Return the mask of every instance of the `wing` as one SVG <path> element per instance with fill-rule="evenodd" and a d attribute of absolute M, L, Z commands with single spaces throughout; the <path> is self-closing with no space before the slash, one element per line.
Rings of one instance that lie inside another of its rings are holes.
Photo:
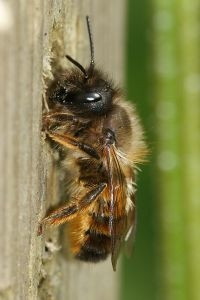
<path fill-rule="evenodd" d="M 125 251 L 126 255 L 130 257 L 133 249 L 135 237 L 137 221 L 137 213 L 135 203 L 135 195 L 132 195 L 133 208 L 129 209 L 127 216 L 127 229 L 128 229 L 125 236 Z"/>
<path fill-rule="evenodd" d="M 105 157 L 107 164 L 107 168 L 109 176 L 109 187 L 108 185 L 110 196 L 110 211 L 109 224 L 111 239 L 111 259 L 112 265 L 114 270 L 116 270 L 116 265 L 118 257 L 120 252 L 121 246 L 129 232 L 130 231 L 131 236 L 134 232 L 135 224 L 134 226 L 135 218 L 135 208 L 129 194 L 128 188 L 127 181 L 121 167 L 122 162 L 122 158 L 118 154 L 116 147 L 114 145 L 110 145 L 107 147 L 105 147 Z M 131 203 L 127 203 L 128 200 Z"/>

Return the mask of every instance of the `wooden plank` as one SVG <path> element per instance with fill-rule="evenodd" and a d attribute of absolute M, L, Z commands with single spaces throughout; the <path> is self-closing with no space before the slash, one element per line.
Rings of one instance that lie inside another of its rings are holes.
<path fill-rule="evenodd" d="M 43 74 L 50 77 L 48 60 L 53 41 L 63 42 L 64 47 L 58 45 L 58 55 L 68 53 L 78 59 L 85 65 L 89 60 L 88 38 L 85 23 L 85 14 L 90 15 L 93 27 L 96 54 L 96 58 L 115 79 L 123 80 L 123 25 L 125 4 L 121 1 L 91 0 L 84 1 L 79 0 L 53 1 L 42 1 L 10 0 L 1 4 L 4 10 L 5 22 L 0 21 L 0 58 L 1 62 L 0 79 L 0 122 L 2 130 L 0 153 L 0 169 L 2 175 L 0 179 L 0 233 L 1 237 L 0 250 L 0 299 L 95 299 L 117 299 L 118 291 L 118 273 L 112 271 L 110 261 L 97 265 L 90 265 L 66 261 L 59 250 L 58 230 L 47 232 L 45 237 L 37 237 L 38 222 L 49 204 L 58 200 L 56 196 L 56 181 L 51 176 L 53 167 L 50 153 L 40 134 L 42 103 L 42 95 L 44 91 Z M 51 237 L 51 242 L 47 241 Z"/>

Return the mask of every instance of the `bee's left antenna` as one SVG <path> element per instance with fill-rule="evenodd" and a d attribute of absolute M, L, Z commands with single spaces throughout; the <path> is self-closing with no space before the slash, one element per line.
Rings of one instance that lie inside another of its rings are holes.
<path fill-rule="evenodd" d="M 64 56 L 77 67 L 81 70 L 84 75 L 85 79 L 89 78 L 88 77 L 88 75 L 84 67 L 78 62 L 70 56 L 68 55 Z"/>
<path fill-rule="evenodd" d="M 91 29 L 90 23 L 90 19 L 89 16 L 86 16 L 87 27 L 88 31 L 90 46 L 91 59 L 90 62 L 90 71 L 93 71 L 95 63 L 94 62 L 94 48 Z"/>

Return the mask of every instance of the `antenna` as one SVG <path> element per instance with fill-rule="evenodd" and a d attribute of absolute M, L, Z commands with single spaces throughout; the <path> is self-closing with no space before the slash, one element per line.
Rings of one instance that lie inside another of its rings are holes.
<path fill-rule="evenodd" d="M 85 77 L 86 80 L 88 77 L 88 75 L 86 71 L 82 65 L 71 57 L 72 56 L 66 55 L 66 58 L 81 70 Z"/>
<path fill-rule="evenodd" d="M 93 42 L 91 29 L 89 16 L 86 16 L 87 27 L 88 31 L 89 38 L 90 48 L 91 59 L 90 62 L 90 70 L 91 72 L 94 68 L 94 46 Z"/>
<path fill-rule="evenodd" d="M 86 16 L 86 20 L 88 32 L 89 37 L 90 49 L 90 62 L 89 73 L 93 73 L 92 72 L 94 68 L 95 63 L 94 62 L 94 47 L 92 37 L 90 22 L 89 16 Z M 86 80 L 90 77 L 89 76 L 84 67 L 78 62 L 70 56 L 68 55 L 66 55 L 66 58 L 77 67 L 79 68 L 82 73 L 83 73 Z"/>

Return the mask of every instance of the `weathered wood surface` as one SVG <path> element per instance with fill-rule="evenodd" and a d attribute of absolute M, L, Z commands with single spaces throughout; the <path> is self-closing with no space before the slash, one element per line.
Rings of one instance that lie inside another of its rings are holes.
<path fill-rule="evenodd" d="M 51 156 L 41 136 L 40 130 L 41 126 L 42 98 L 44 87 L 42 79 L 44 72 L 48 77 L 48 59 L 52 43 L 56 41 L 55 30 L 55 24 L 59 28 L 60 40 L 64 42 L 63 55 L 67 53 L 78 59 L 84 66 L 89 60 L 88 38 L 85 23 L 85 15 L 90 15 L 92 22 L 96 61 L 116 80 L 123 81 L 123 48 L 124 16 L 125 2 L 118 0 L 85 0 L 42 1 L 10 0 L 5 2 L 1 0 L 0 27 L 0 108 L 1 142 L 0 153 L 0 168 L 1 172 L 0 185 L 0 299 L 4 300 L 51 299 L 89 299 L 117 299 L 119 286 L 117 273 L 112 272 L 110 261 L 97 265 L 89 265 L 66 261 L 59 252 L 58 231 L 48 232 L 45 237 L 37 237 L 38 222 L 44 214 L 50 202 L 54 201 L 56 192 L 54 179 L 52 177 Z M 50 237 L 52 242 L 47 242 Z"/>

